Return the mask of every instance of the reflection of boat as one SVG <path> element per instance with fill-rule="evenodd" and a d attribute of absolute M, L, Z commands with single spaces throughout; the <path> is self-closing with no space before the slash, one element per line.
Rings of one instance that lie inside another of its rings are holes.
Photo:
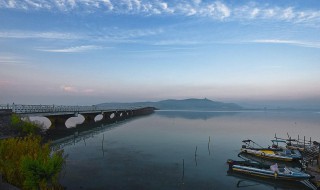
<path fill-rule="evenodd" d="M 303 190 L 312 189 L 312 188 L 305 184 L 300 182 L 290 181 L 284 181 L 272 179 L 264 179 L 257 177 L 245 175 L 243 175 L 239 173 L 231 171 L 228 171 L 226 175 L 231 176 L 237 179 L 238 179 L 238 181 L 236 185 L 237 188 L 242 188 L 247 189 L 248 187 L 255 186 L 264 185 L 272 187 L 272 189 L 277 189 L 279 188 L 285 190 Z"/>
<path fill-rule="evenodd" d="M 229 165 L 229 171 L 235 172 L 252 176 L 260 177 L 279 180 L 292 181 L 298 181 L 307 180 L 311 178 L 311 176 L 310 175 L 296 169 L 292 168 L 282 167 L 278 167 L 274 165 L 272 165 L 272 166 L 259 163 L 250 161 L 240 161 L 228 160 L 227 162 Z"/>
<path fill-rule="evenodd" d="M 253 141 L 251 140 L 243 140 L 242 142 L 246 144 L 242 146 L 241 151 L 241 152 L 254 155 L 255 156 L 267 159 L 277 160 L 284 161 L 294 161 L 301 160 L 302 157 L 300 152 L 298 151 L 300 150 L 285 149 L 287 148 L 272 147 L 264 148 L 259 145 Z M 254 145 L 257 145 L 258 147 L 259 148 L 255 148 Z"/>

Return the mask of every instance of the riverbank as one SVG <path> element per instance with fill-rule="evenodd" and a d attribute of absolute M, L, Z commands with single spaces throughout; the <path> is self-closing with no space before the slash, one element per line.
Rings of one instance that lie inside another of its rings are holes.
<path fill-rule="evenodd" d="M 20 190 L 20 189 L 10 184 L 3 182 L 1 173 L 0 176 L 0 189 L 3 190 Z"/>

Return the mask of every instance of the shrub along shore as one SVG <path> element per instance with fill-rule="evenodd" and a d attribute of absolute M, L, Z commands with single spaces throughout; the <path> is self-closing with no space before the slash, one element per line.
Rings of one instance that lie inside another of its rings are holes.
<path fill-rule="evenodd" d="M 59 176 L 65 164 L 65 157 L 63 151 L 52 152 L 50 146 L 50 142 L 44 142 L 41 136 L 43 129 L 41 125 L 27 120 L 22 120 L 18 115 L 12 114 L 9 128 L 18 136 L 0 140 L 0 174 L 2 175 L 3 181 L 22 189 L 29 190 L 37 189 L 44 190 L 51 189 L 49 190 L 64 189 L 59 183 Z"/>

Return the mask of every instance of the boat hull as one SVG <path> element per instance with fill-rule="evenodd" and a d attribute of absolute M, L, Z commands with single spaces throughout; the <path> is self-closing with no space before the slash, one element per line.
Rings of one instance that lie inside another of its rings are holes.
<path fill-rule="evenodd" d="M 306 174 L 307 175 L 293 175 L 280 173 L 275 175 L 275 173 L 271 171 L 263 170 L 250 167 L 241 166 L 237 165 L 233 165 L 235 166 L 232 166 L 232 171 L 235 172 L 247 175 L 263 178 L 274 179 L 278 180 L 295 181 L 300 181 L 308 179 L 310 179 L 310 176 Z"/>
<path fill-rule="evenodd" d="M 238 161 L 228 160 L 229 167 L 229 171 L 257 177 L 264 178 L 280 180 L 291 181 L 301 181 L 306 180 L 311 178 L 311 176 L 310 175 L 292 168 L 290 169 L 285 167 L 283 168 L 279 168 L 276 172 L 270 169 L 270 166 L 254 162 L 246 161 Z"/>

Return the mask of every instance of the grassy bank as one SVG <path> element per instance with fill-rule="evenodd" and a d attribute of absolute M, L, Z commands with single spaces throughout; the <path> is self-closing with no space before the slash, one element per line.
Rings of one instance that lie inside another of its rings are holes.
<path fill-rule="evenodd" d="M 11 126 L 19 135 L 19 137 L 5 139 L 0 141 L 0 172 L 3 176 L 3 180 L 22 189 L 30 190 L 37 189 L 45 190 L 48 189 L 52 190 L 57 189 L 63 189 L 59 182 L 59 175 L 65 163 L 65 159 L 62 151 L 56 152 L 51 152 L 50 143 L 43 143 L 41 135 L 42 130 L 41 126 L 29 121 L 22 121 L 17 115 L 13 115 L 11 119 Z"/>

